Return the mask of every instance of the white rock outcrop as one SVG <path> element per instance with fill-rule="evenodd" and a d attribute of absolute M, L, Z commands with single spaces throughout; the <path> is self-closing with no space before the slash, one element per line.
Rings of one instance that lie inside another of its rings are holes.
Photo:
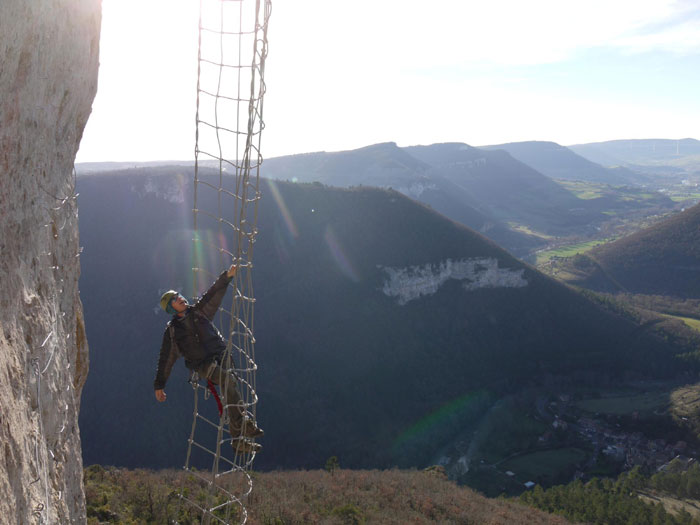
<path fill-rule="evenodd" d="M 434 294 L 446 282 L 451 279 L 460 280 L 465 290 L 475 290 L 481 288 L 495 288 L 499 287 L 516 288 L 527 286 L 528 282 L 524 277 L 524 269 L 499 268 L 497 258 L 473 258 L 469 259 L 454 260 L 448 259 L 436 264 L 430 264 L 400 268 L 388 267 L 382 267 L 387 276 L 381 291 L 388 296 L 397 298 L 397 302 L 402 305 L 422 296 Z"/>
<path fill-rule="evenodd" d="M 405 195 L 414 199 L 418 199 L 423 193 L 429 190 L 436 190 L 438 186 L 434 183 L 414 182 L 408 186 L 396 188 L 398 189 L 396 190 Z"/>
<path fill-rule="evenodd" d="M 141 187 L 132 186 L 131 191 L 137 194 L 141 199 L 148 195 L 153 195 L 158 198 L 177 204 L 183 204 L 185 201 L 185 180 L 183 176 L 178 176 L 174 185 L 172 180 L 161 177 L 148 176 Z"/>
<path fill-rule="evenodd" d="M 78 416 L 81 391 L 88 371 L 88 353 L 78 288 L 80 268 L 77 207 L 74 191 L 73 163 L 96 90 L 101 12 L 100 0 L 1 0 L 0 5 L 0 443 L 0 522 L 26 524 L 38 523 L 67 524 L 86 522 Z"/>

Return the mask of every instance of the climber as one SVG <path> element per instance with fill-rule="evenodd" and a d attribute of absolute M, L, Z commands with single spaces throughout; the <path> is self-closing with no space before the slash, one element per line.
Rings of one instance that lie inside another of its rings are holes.
<path fill-rule="evenodd" d="M 242 404 L 235 376 L 226 369 L 222 361 L 227 344 L 212 321 L 223 299 L 229 283 L 235 275 L 237 269 L 234 264 L 229 269 L 223 272 L 205 294 L 193 305 L 189 305 L 186 299 L 176 291 L 171 290 L 163 294 L 160 300 L 160 307 L 173 316 L 166 328 L 163 338 L 154 385 L 156 399 L 163 403 L 167 398 L 164 388 L 173 365 L 180 355 L 184 355 L 186 367 L 198 373 L 201 378 L 207 379 L 218 386 L 225 396 L 225 402 L 229 417 L 229 428 L 234 449 L 240 453 L 257 452 L 261 449 L 261 445 L 250 440 L 261 436 L 265 433 L 247 413 Z"/>

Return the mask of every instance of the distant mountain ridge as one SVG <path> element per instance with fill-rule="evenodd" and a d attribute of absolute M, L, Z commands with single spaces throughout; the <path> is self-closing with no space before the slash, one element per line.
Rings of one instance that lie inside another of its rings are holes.
<path fill-rule="evenodd" d="M 602 152 L 610 159 L 614 159 L 621 163 L 639 164 L 651 161 L 661 161 L 689 155 L 700 155 L 700 141 L 692 138 L 676 139 L 639 139 L 617 140 L 572 145 L 568 147 L 576 152 L 580 151 L 582 155 L 593 155 L 597 152 Z"/>
<path fill-rule="evenodd" d="M 445 143 L 400 148 L 394 143 L 384 143 L 348 151 L 328 153 L 322 152 L 271 159 L 263 164 L 262 173 L 269 178 L 305 182 L 319 182 L 339 187 L 367 185 L 383 188 L 392 188 L 485 235 L 517 256 L 525 258 L 557 237 L 592 238 L 609 223 L 615 229 L 621 219 L 632 215 L 636 218 L 657 214 L 676 207 L 667 195 L 636 186 L 645 178 L 624 168 L 610 169 L 594 164 L 555 143 L 525 143 L 510 145 L 523 155 L 520 161 L 503 149 L 480 149 L 461 143 Z M 635 186 L 616 187 L 586 179 L 625 181 L 634 180 Z M 553 180 L 553 175 L 585 180 Z M 549 172 L 544 174 L 523 161 L 531 163 Z"/>
<path fill-rule="evenodd" d="M 483 146 L 482 149 L 493 150 L 500 149 L 506 151 L 515 158 L 544 174 L 552 178 L 557 179 L 589 181 L 613 185 L 638 184 L 647 181 L 646 177 L 635 173 L 626 168 L 613 169 L 604 167 L 581 156 L 571 149 L 553 142 L 541 141 L 528 141 L 495 145 Z"/>
<path fill-rule="evenodd" d="M 572 228 L 604 219 L 598 211 L 586 209 L 587 204 L 553 181 L 505 153 L 482 150 L 459 143 L 450 143 L 400 148 L 394 143 L 383 143 L 354 150 L 330 153 L 323 152 L 270 159 L 263 164 L 262 173 L 268 178 L 306 182 L 319 182 L 339 187 L 348 187 L 364 185 L 395 189 L 412 198 L 429 205 L 441 213 L 486 235 L 501 245 L 520 255 L 543 243 L 543 239 L 530 233 L 514 230 L 509 223 L 515 223 L 535 232 L 556 235 L 568 232 Z"/>
<path fill-rule="evenodd" d="M 588 159 L 606 166 L 627 166 L 638 172 L 642 171 L 646 173 L 666 175 L 671 174 L 700 174 L 700 141 L 690 138 L 677 140 L 667 139 L 650 139 L 618 140 L 574 145 L 568 146 L 571 150 Z"/>
<path fill-rule="evenodd" d="M 550 141 L 526 141 L 497 145 L 479 146 L 485 149 L 508 149 L 519 152 L 523 155 L 532 156 L 536 150 L 550 150 L 549 153 L 565 160 L 567 156 L 560 148 L 566 149 L 598 166 L 594 167 L 584 164 L 580 160 L 567 159 L 574 162 L 573 170 L 593 170 L 591 175 L 604 181 L 600 167 L 614 168 L 626 165 L 642 167 L 648 169 L 655 165 L 663 165 L 665 161 L 677 162 L 682 158 L 700 156 L 700 141 L 692 138 L 684 139 L 624 139 L 562 146 Z M 111 162 L 82 162 L 75 164 L 79 174 L 135 168 L 167 166 L 194 166 L 194 160 L 184 161 L 164 160 L 166 161 L 132 162 L 127 161 Z M 277 163 L 277 159 L 285 159 L 284 166 L 276 166 L 275 178 L 285 179 L 285 166 L 289 180 L 295 176 L 299 168 L 313 168 L 314 161 L 329 153 L 325 151 L 273 157 L 265 160 L 266 163 Z M 547 158 L 537 162 L 545 162 L 545 167 L 541 169 L 532 164 L 533 168 L 555 178 L 570 179 L 572 175 L 554 176 L 547 173 Z M 202 165 L 215 167 L 213 161 L 202 161 Z M 555 165 L 553 173 L 561 172 L 562 168 Z M 625 183 L 617 176 L 615 182 Z M 628 177 L 630 172 L 624 171 L 623 176 Z"/>
<path fill-rule="evenodd" d="M 254 277 L 258 374 L 259 419 L 266 432 L 263 452 L 256 461 L 257 468 L 316 468 L 335 454 L 348 467 L 420 466 L 426 464 L 489 405 L 462 403 L 444 424 L 425 426 L 418 423 L 455 400 L 489 399 L 475 393 L 509 391 L 548 375 L 605 378 L 623 374 L 669 375 L 679 368 L 677 347 L 647 332 L 633 320 L 612 311 L 525 265 L 484 237 L 393 191 L 370 188 L 340 189 L 320 185 L 265 181 L 259 215 Z M 141 169 L 78 178 L 82 256 L 81 293 L 91 354 L 91 371 L 83 394 L 80 424 L 85 462 L 156 468 L 182 465 L 191 423 L 191 391 L 183 365 L 177 364 L 167 386 L 168 402 L 160 405 L 154 400 L 152 382 L 166 317 L 157 307 L 158 296 L 167 288 L 178 288 L 190 297 L 196 293 L 191 284 L 191 172 L 178 167 Z M 216 249 L 203 254 L 208 270 L 215 273 L 227 264 Z M 216 195 L 202 194 L 198 206 L 216 209 Z M 213 418 L 213 402 L 201 408 Z M 201 234 L 217 238 L 216 229 Z"/>
<path fill-rule="evenodd" d="M 273 179 L 303 182 L 315 182 L 340 187 L 369 186 L 394 189 L 483 234 L 519 257 L 527 258 L 557 238 L 594 238 L 602 231 L 617 231 L 629 217 L 634 221 L 673 209 L 676 205 L 669 195 L 693 198 L 692 188 L 684 187 L 672 194 L 662 193 L 635 186 L 615 187 L 585 180 L 605 180 L 617 183 L 633 180 L 637 184 L 654 175 L 637 175 L 622 167 L 611 169 L 590 162 L 557 144 L 549 142 L 533 142 L 509 144 L 487 149 L 475 148 L 463 143 L 447 143 L 400 148 L 392 141 L 347 151 L 309 153 L 266 159 L 261 166 L 262 175 Z M 114 163 L 93 163 L 78 165 L 78 174 L 106 172 Z M 522 159 L 518 161 L 504 149 L 510 149 Z M 183 168 L 191 167 L 191 163 L 177 162 Z M 555 182 L 551 177 L 564 177 Z M 206 168 L 208 164 L 204 162 L 199 167 Z"/>
<path fill-rule="evenodd" d="M 560 234 L 573 224 L 593 222 L 600 218 L 596 212 L 585 209 L 584 204 L 570 192 L 534 169 L 502 151 L 490 151 L 457 143 L 446 143 L 427 146 L 416 146 L 404 148 L 408 153 L 432 166 L 435 174 L 448 180 L 463 190 L 475 204 L 486 209 L 493 215 L 505 221 L 514 221 L 530 225 L 537 230 L 549 233 Z"/>
<path fill-rule="evenodd" d="M 273 158 L 265 161 L 261 173 L 268 178 L 304 182 L 318 182 L 339 187 L 368 186 L 394 189 L 439 211 L 455 221 L 467 225 L 517 253 L 526 253 L 541 242 L 529 235 L 514 231 L 497 218 L 493 216 L 463 190 L 451 182 L 431 172 L 431 166 L 408 154 L 393 142 L 368 146 L 354 150 L 329 153 L 321 152 Z"/>

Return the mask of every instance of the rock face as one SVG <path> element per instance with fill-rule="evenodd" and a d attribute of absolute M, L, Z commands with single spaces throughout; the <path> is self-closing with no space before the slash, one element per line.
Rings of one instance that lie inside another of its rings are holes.
<path fill-rule="evenodd" d="M 434 294 L 447 281 L 453 279 L 461 282 L 464 289 L 468 291 L 483 288 L 518 288 L 527 286 L 528 282 L 524 277 L 524 269 L 499 268 L 498 261 L 495 257 L 454 260 L 448 259 L 437 264 L 431 264 L 402 268 L 384 267 L 383 269 L 387 276 L 382 289 L 384 294 L 391 297 L 396 297 L 399 304 L 403 305 L 422 296 Z"/>
<path fill-rule="evenodd" d="M 0 443 L 0 521 L 7 523 L 75 523 L 86 522 L 78 416 L 80 397 L 88 368 L 88 353 L 78 288 L 80 268 L 77 207 L 74 191 L 73 163 L 96 90 L 101 12 L 100 0 L 1 0 L 0 5 Z"/>

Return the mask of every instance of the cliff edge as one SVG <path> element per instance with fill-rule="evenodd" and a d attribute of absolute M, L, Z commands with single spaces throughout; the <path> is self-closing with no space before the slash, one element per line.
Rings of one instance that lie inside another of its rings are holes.
<path fill-rule="evenodd" d="M 97 87 L 98 60 L 101 7 L 100 0 L 3 0 L 0 4 L 0 240 L 0 448 L 0 514 L 11 523 L 73 523 L 86 522 L 78 416 L 81 392 L 88 371 L 88 356 L 78 284 L 80 269 L 77 206 L 74 190 L 73 164 Z"/>

